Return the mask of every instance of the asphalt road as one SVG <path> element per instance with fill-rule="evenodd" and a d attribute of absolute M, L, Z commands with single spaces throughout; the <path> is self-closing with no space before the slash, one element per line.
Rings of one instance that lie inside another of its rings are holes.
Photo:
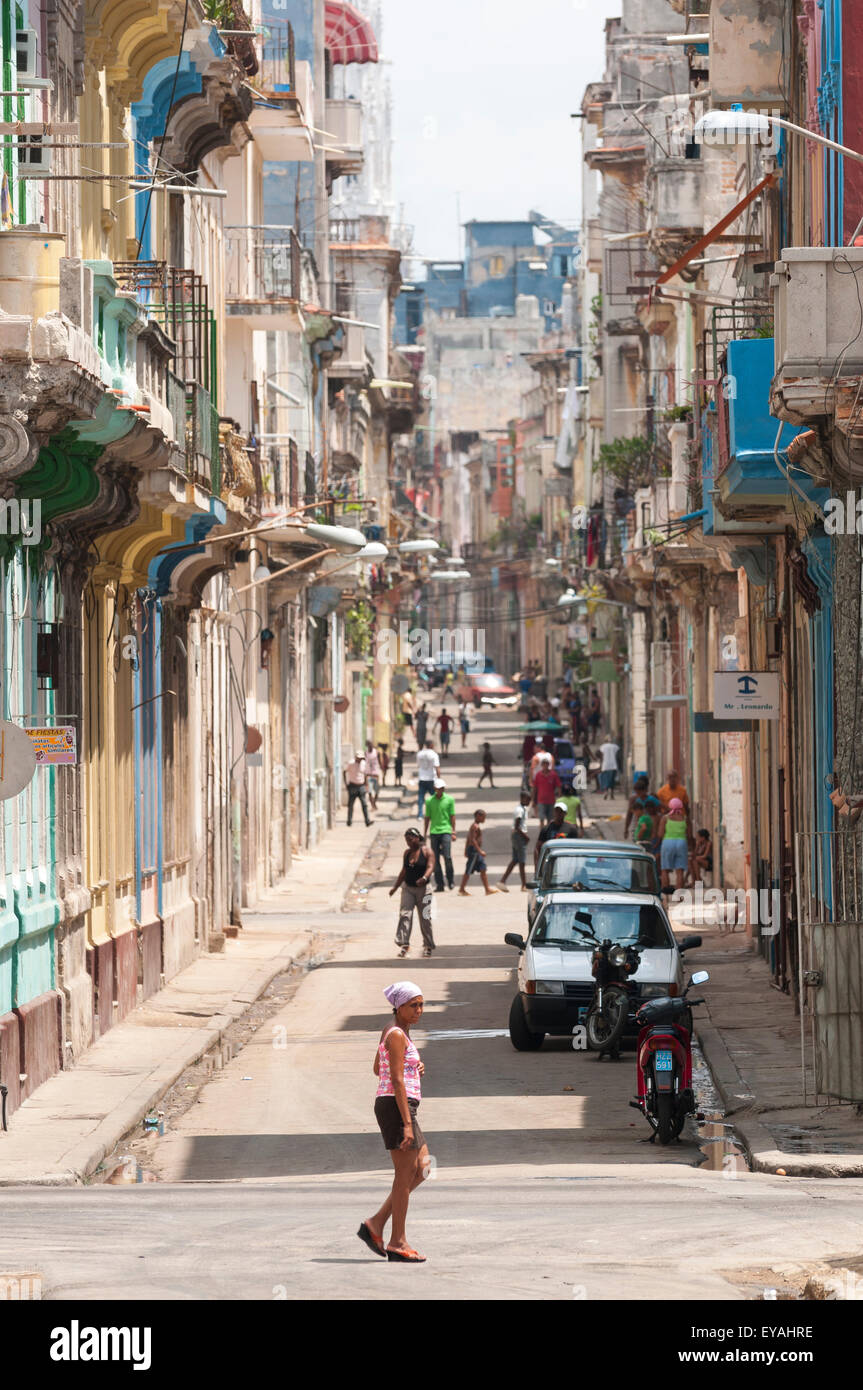
<path fill-rule="evenodd" d="M 451 892 L 435 896 L 437 952 L 431 961 L 418 959 L 419 935 L 407 962 L 394 959 L 395 900 L 385 896 L 397 870 L 402 831 L 416 816 L 399 811 L 389 790 L 382 799 L 377 827 L 392 838 L 389 857 L 372 883 L 365 910 L 332 914 L 320 927 L 348 935 L 341 950 L 306 976 L 294 998 L 269 1020 L 157 1144 L 150 1164 L 159 1181 L 125 1187 L 4 1192 L 0 1240 L 0 1269 L 39 1269 L 46 1297 L 145 1299 L 435 1298 L 738 1299 L 740 1271 L 842 1256 L 859 1249 L 863 1238 L 863 1181 L 794 1179 L 722 1169 L 718 1149 L 707 1165 L 694 1130 L 668 1150 L 647 1143 L 647 1124 L 627 1104 L 635 1089 L 632 1052 L 615 1065 L 572 1050 L 567 1039 L 547 1042 L 538 1053 L 515 1053 L 505 1032 L 514 986 L 515 953 L 503 943 L 504 931 L 524 929 L 526 896 L 516 890 L 486 899 L 475 879 L 469 901 Z M 375 1045 L 388 1011 L 382 987 L 398 978 L 412 978 L 422 987 L 427 1007 L 416 1039 L 426 1066 L 421 1118 L 434 1160 L 434 1176 L 412 1200 L 407 1236 L 428 1258 L 427 1265 L 407 1268 L 378 1261 L 355 1238 L 356 1227 L 383 1201 L 392 1172 L 373 1117 Z M 462 867 L 464 834 L 476 804 L 489 810 L 487 844 L 495 882 L 507 857 L 509 814 L 519 787 L 513 717 L 478 716 L 465 753 L 455 752 L 445 772 L 459 805 L 456 870 Z M 475 792 L 478 743 L 485 736 L 493 742 L 502 788 Z"/>

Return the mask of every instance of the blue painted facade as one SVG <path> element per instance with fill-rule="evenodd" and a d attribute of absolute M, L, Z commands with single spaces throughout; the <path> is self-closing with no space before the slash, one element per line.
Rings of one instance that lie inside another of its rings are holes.
<path fill-rule="evenodd" d="M 62 916 L 57 890 L 56 815 L 56 768 L 37 767 L 33 779 L 21 795 L 0 802 L 4 873 L 0 875 L 0 1016 L 52 989 L 57 979 L 54 928 Z M 37 676 L 36 645 L 39 626 L 56 620 L 56 581 L 53 572 L 41 573 L 20 548 L 9 560 L 0 563 L 3 615 L 0 624 L 0 662 L 3 676 L 2 717 L 20 726 L 54 723 L 55 696 L 53 690 L 40 690 Z"/>
<path fill-rule="evenodd" d="M 728 385 L 727 403 L 728 461 L 722 472 L 718 472 L 716 453 L 717 436 L 715 405 L 711 404 L 704 417 L 706 429 L 702 471 L 703 504 L 707 511 L 704 523 L 704 533 L 713 534 L 715 522 L 710 489 L 718 486 L 723 500 L 767 506 L 782 504 L 789 494 L 790 486 L 785 473 L 777 465 L 774 451 L 780 423 L 766 408 L 774 369 L 774 342 L 772 338 L 734 340 L 728 344 L 725 381 Z M 827 492 L 814 486 L 809 475 L 798 468 L 792 476 L 806 497 L 821 504 L 826 500 Z M 781 456 L 791 441 L 801 431 L 785 424 L 779 437 L 779 451 Z"/>
<path fill-rule="evenodd" d="M 191 55 L 184 50 L 178 60 L 173 57 L 162 59 L 150 69 L 144 81 L 141 99 L 131 105 L 134 136 L 135 174 L 144 178 L 151 177 L 149 149 L 151 141 L 159 141 L 166 127 L 170 112 L 184 100 L 202 92 L 205 64 L 196 65 Z M 141 245 L 140 260 L 152 259 L 152 243 L 150 222 L 146 212 L 149 193 L 142 189 L 135 193 L 135 229 Z M 215 29 L 209 31 L 209 42 L 213 58 L 220 57 L 226 50 Z"/>
<path fill-rule="evenodd" d="M 565 281 L 574 274 L 579 251 L 575 234 L 540 244 L 533 221 L 526 221 L 473 221 L 466 224 L 466 260 L 430 262 L 426 280 L 400 296 L 396 306 L 396 343 L 415 344 L 427 306 L 433 312 L 453 311 L 458 317 L 514 316 L 518 295 L 536 296 L 547 333 L 561 328 L 560 312 Z"/>

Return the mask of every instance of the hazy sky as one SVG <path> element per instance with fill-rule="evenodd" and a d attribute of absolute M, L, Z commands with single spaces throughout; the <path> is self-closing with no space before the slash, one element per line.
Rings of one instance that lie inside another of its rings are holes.
<path fill-rule="evenodd" d="M 414 225 L 416 250 L 425 258 L 461 258 L 456 197 L 459 193 L 461 219 L 519 219 L 533 207 L 564 223 L 576 220 L 580 206 L 580 121 L 569 118 L 579 107 L 586 83 L 603 77 L 604 18 L 620 13 L 622 0 L 384 0 L 381 56 L 389 60 L 394 102 L 394 194 L 407 223 Z"/>

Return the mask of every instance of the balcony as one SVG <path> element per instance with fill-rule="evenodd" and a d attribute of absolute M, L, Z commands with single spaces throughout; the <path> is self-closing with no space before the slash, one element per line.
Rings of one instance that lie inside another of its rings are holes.
<path fill-rule="evenodd" d="M 603 325 L 608 335 L 627 335 L 641 333 L 641 327 L 636 312 L 638 302 L 644 297 L 649 281 L 659 273 L 658 264 L 641 239 L 605 247 L 605 261 L 602 305 Z"/>
<path fill-rule="evenodd" d="M 770 385 L 774 354 L 773 338 L 732 339 L 727 346 L 715 400 L 705 420 L 707 428 L 704 438 L 704 498 L 707 509 L 704 526 L 706 534 L 731 531 L 768 532 L 782 530 L 784 513 L 791 511 L 791 490 L 786 472 L 777 462 L 775 452 L 779 422 L 770 412 Z M 785 428 L 779 441 L 783 452 L 798 432 Z M 812 488 L 804 474 L 797 472 L 798 486 L 809 496 Z"/>
<path fill-rule="evenodd" d="M 356 324 L 341 324 L 345 334 L 341 341 L 341 354 L 328 369 L 328 375 L 331 380 L 366 380 L 369 376 L 369 364 L 366 352 L 364 328 Z"/>
<path fill-rule="evenodd" d="M 119 288 L 138 303 L 149 324 L 141 335 L 149 347 L 146 360 L 138 365 L 140 389 L 158 397 L 163 407 L 164 430 L 184 457 L 177 460 L 189 480 L 219 496 L 220 482 L 217 415 L 212 401 L 216 391 L 215 321 L 207 286 L 198 273 L 156 261 L 114 262 L 113 275 Z M 170 371 L 166 365 L 170 357 L 174 360 Z"/>
<path fill-rule="evenodd" d="M 390 246 L 396 244 L 390 240 L 390 223 L 387 217 L 368 215 L 350 218 L 331 218 L 329 225 L 330 241 L 334 248 L 344 244 L 360 244 L 364 246 Z"/>
<path fill-rule="evenodd" d="M 113 274 L 119 289 L 137 300 L 147 317 L 156 321 L 174 345 L 174 370 L 181 380 L 198 382 L 208 391 L 215 383 L 215 356 L 214 352 L 215 326 L 214 313 L 210 306 L 208 288 L 200 275 L 190 269 L 181 269 L 159 261 L 118 261 L 113 264 Z"/>
<path fill-rule="evenodd" d="M 678 233 L 702 229 L 703 215 L 701 204 L 701 161 L 682 158 L 668 158 L 659 161 L 651 166 L 648 173 L 649 231 L 661 234 L 669 232 Z"/>
<path fill-rule="evenodd" d="M 776 416 L 798 426 L 823 428 L 831 433 L 831 450 L 835 464 L 844 479 L 855 484 L 863 478 L 863 423 L 859 400 L 863 378 L 863 339 L 860 335 L 859 296 L 853 292 L 863 265 L 863 248 L 842 248 L 841 259 L 833 248 L 785 248 L 770 280 L 775 290 L 775 335 L 774 375 L 770 391 L 770 407 Z"/>
<path fill-rule="evenodd" d="M 325 144 L 327 172 L 329 181 L 344 175 L 360 173 L 364 164 L 362 125 L 362 104 L 356 100 L 327 98 L 325 105 L 325 133 L 323 137 Z"/>
<path fill-rule="evenodd" d="M 225 233 L 225 262 L 226 308 L 228 317 L 241 317 L 250 329 L 276 330 L 295 327 L 297 323 L 297 302 L 300 296 L 301 270 L 300 245 L 293 230 L 261 227 L 229 227 Z"/>
<path fill-rule="evenodd" d="M 218 414 L 212 403 L 209 391 L 196 382 L 186 382 L 186 447 L 187 473 L 192 481 L 208 489 L 218 498 L 221 490 L 221 465 L 219 445 L 219 425 Z"/>
<path fill-rule="evenodd" d="M 255 106 L 247 122 L 264 160 L 278 162 L 311 161 L 315 157 L 311 128 L 313 121 L 313 88 L 311 64 L 296 60 L 292 25 L 268 21 L 264 38 L 255 89 L 268 103 L 267 107 Z"/>

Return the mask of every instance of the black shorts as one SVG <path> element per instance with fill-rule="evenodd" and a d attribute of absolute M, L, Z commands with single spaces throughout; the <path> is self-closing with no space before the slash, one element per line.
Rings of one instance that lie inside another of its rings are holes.
<path fill-rule="evenodd" d="M 399 1149 L 404 1137 L 404 1126 L 395 1096 L 377 1096 L 375 1100 L 374 1111 L 382 1136 L 385 1148 L 389 1150 Z M 411 1147 L 417 1150 L 421 1149 L 426 1142 L 417 1117 L 419 1101 L 409 1097 L 408 1102 L 410 1112 L 412 1117 L 414 1141 Z"/>

